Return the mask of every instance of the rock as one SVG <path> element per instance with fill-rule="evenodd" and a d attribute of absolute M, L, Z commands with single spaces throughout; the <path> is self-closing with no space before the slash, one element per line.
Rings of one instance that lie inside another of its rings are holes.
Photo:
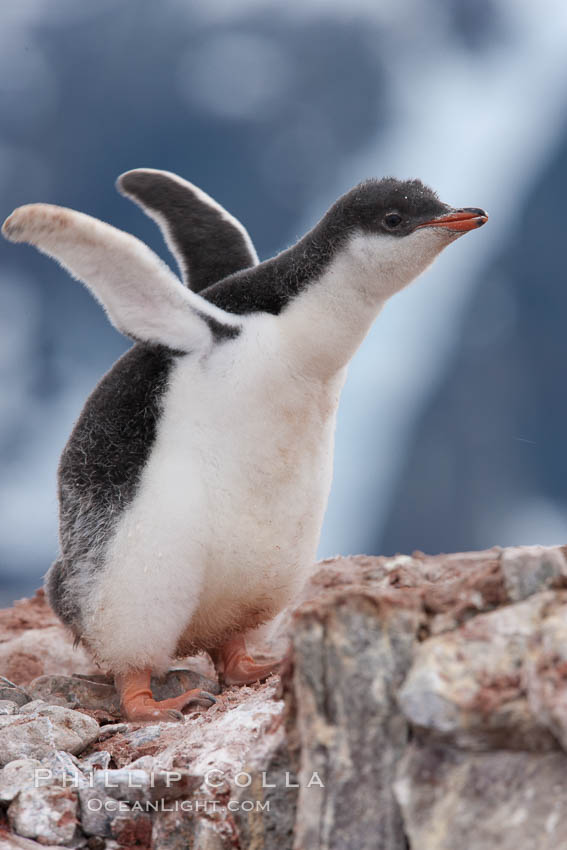
<path fill-rule="evenodd" d="M 99 742 L 111 737 L 117 734 L 124 732 L 128 732 L 130 728 L 128 724 L 124 723 L 118 724 L 108 724 L 104 726 L 100 729 L 99 734 L 97 739 Z"/>
<path fill-rule="evenodd" d="M 118 809 L 117 801 L 105 795 L 98 789 L 86 786 L 79 789 L 78 794 L 80 806 L 80 821 L 82 830 L 86 835 L 104 837 L 111 837 L 110 824 Z"/>
<path fill-rule="evenodd" d="M 10 702 L 19 707 L 24 705 L 30 701 L 29 695 L 22 689 L 16 686 L 0 685 L 0 700 Z"/>
<path fill-rule="evenodd" d="M 524 665 L 524 682 L 531 711 L 551 732 L 560 743 L 563 749 L 567 750 L 567 593 L 563 592 L 547 596 L 547 601 L 542 611 L 541 622 L 531 637 Z"/>
<path fill-rule="evenodd" d="M 11 608 L 0 610 L 0 668 L 13 683 L 24 686 L 34 678 L 42 674 L 83 673 L 94 672 L 95 666 L 82 647 L 73 648 L 73 641 L 48 604 L 43 589 L 37 591 L 33 598 L 17 600 Z M 8 696 L 3 698 L 12 699 Z"/>
<path fill-rule="evenodd" d="M 252 751 L 263 744 L 265 736 L 271 737 L 273 730 L 280 722 L 283 706 L 281 700 L 274 699 L 276 692 L 276 680 L 271 678 L 265 684 L 229 688 L 222 694 L 217 703 L 207 710 L 190 715 L 184 724 L 163 724 L 157 763 L 167 769 L 187 768 L 195 775 L 205 777 L 211 769 L 219 772 L 229 787 L 234 788 L 234 778 Z M 132 735 L 123 737 L 132 740 Z"/>
<path fill-rule="evenodd" d="M 151 845 L 152 831 L 152 820 L 150 814 L 138 811 L 118 814 L 111 822 L 110 827 L 112 837 L 117 841 L 119 846 L 130 846 L 134 845 L 149 848 Z"/>
<path fill-rule="evenodd" d="M 81 769 L 81 765 L 78 759 L 69 753 L 61 750 L 51 752 L 41 760 L 42 770 L 42 775 L 49 771 L 50 781 L 70 788 L 77 789 L 87 783 L 87 779 Z"/>
<path fill-rule="evenodd" d="M 166 731 L 161 724 L 148 724 L 140 728 L 127 731 L 124 735 L 124 739 L 134 750 L 146 744 L 156 742 Z"/>
<path fill-rule="evenodd" d="M 22 790 L 45 785 L 55 784 L 76 789 L 87 784 L 87 780 L 74 756 L 64 751 L 53 751 L 41 760 L 30 758 L 17 759 L 8 763 L 0 772 L 0 801 L 11 801 Z"/>
<path fill-rule="evenodd" d="M 94 710 L 105 710 L 118 715 L 120 713 L 119 698 L 113 685 L 76 676 L 50 675 L 35 678 L 28 687 L 28 691 L 32 699 L 40 699 L 50 703 L 71 708 L 79 707 Z"/>
<path fill-rule="evenodd" d="M 194 847 L 203 850 L 231 850 L 230 833 L 220 830 L 215 823 L 204 816 L 196 821 L 195 825 L 194 840 Z"/>
<path fill-rule="evenodd" d="M 0 800 L 3 802 L 8 802 L 13 800 L 19 792 L 37 784 L 48 784 L 49 780 L 43 779 L 42 768 L 42 764 L 38 759 L 21 758 L 10 762 L 0 771 Z"/>
<path fill-rule="evenodd" d="M 48 674 L 60 674 L 64 672 L 90 672 L 94 665 L 82 647 L 73 648 L 73 640 L 59 624 L 38 630 L 21 633 L 4 643 L 0 643 L 0 667 L 10 679 L 24 686 L 38 676 Z"/>
<path fill-rule="evenodd" d="M 50 789 L 79 797 L 81 829 L 71 840 L 90 850 L 115 850 L 126 845 L 171 850 L 245 850 L 375 850 L 485 850 L 497 846 L 544 850 L 567 846 L 562 788 L 567 746 L 567 564 L 566 547 L 495 549 L 430 557 L 419 553 L 383 558 L 359 556 L 326 560 L 314 571 L 295 612 L 287 611 L 254 635 L 255 653 L 273 654 L 274 644 L 288 654 L 281 677 L 251 686 L 225 688 L 211 709 L 194 708 L 180 724 L 111 723 L 100 728 L 88 713 L 112 721 L 117 715 L 117 697 L 110 677 L 70 663 L 61 629 L 39 596 L 0 614 L 0 640 L 34 656 L 10 668 L 10 679 L 0 679 L 0 697 L 17 706 L 13 714 L 0 714 L 0 755 L 9 762 L 0 775 L 0 795 L 5 788 L 14 823 L 22 795 L 36 792 L 27 804 L 33 814 Z M 210 680 L 211 666 L 204 656 L 152 683 L 157 699 L 172 696 L 191 686 L 219 692 Z M 32 789 L 24 783 L 39 758 L 49 784 Z M 84 730 L 77 748 L 57 736 L 70 735 L 76 723 Z M 62 785 L 76 776 L 79 789 Z M 14 756 L 28 755 L 19 769 Z M 60 669 L 51 663 L 59 653 Z"/>
<path fill-rule="evenodd" d="M 111 677 L 100 676 L 82 676 L 44 675 L 36 678 L 30 683 L 27 690 L 32 699 L 40 699 L 49 703 L 74 708 L 78 707 L 94 711 L 105 711 L 120 717 L 120 700 Z M 165 699 L 179 695 L 188 689 L 199 688 L 216 693 L 220 690 L 218 683 L 200 674 L 184 669 L 172 669 L 163 677 L 152 677 L 152 690 L 156 699 Z"/>
<path fill-rule="evenodd" d="M 220 687 L 217 681 L 192 670 L 183 668 L 174 668 L 169 670 L 164 677 L 152 677 L 151 682 L 152 691 L 155 698 L 159 700 L 178 696 L 188 690 L 198 688 L 214 694 L 220 694 Z"/>
<path fill-rule="evenodd" d="M 194 814 L 190 811 L 171 811 L 159 812 L 155 819 L 152 835 L 152 850 L 187 850 L 187 848 L 199 848 L 199 850 L 232 850 L 236 846 L 252 850 L 264 847 L 256 840 L 250 845 L 243 844 L 235 845 L 236 834 L 233 825 L 222 820 L 220 816 L 215 814 L 212 808 L 207 809 L 203 808 L 196 810 Z M 287 846 L 282 844 L 282 850 L 287 850 Z"/>
<path fill-rule="evenodd" d="M 567 798 L 560 790 L 564 788 L 567 760 L 563 753 L 497 752 L 475 754 L 430 744 L 422 746 L 413 743 L 400 763 L 394 788 L 402 812 L 411 850 L 454 850 L 459 847 L 468 850 L 526 850 L 531 847 L 540 850 L 557 850 L 567 846 Z"/>
<path fill-rule="evenodd" d="M 119 850 L 119 846 L 116 842 L 112 840 L 106 841 L 103 837 L 99 836 L 92 836 L 87 839 L 85 847 L 89 850 L 111 850 L 111 847 Z"/>
<path fill-rule="evenodd" d="M 567 587 L 567 547 L 555 547 L 533 546 L 531 547 L 511 547 L 502 551 L 500 562 L 500 568 L 503 575 L 508 597 L 513 601 L 519 601 L 545 589 Z"/>
<path fill-rule="evenodd" d="M 78 824 L 78 805 L 76 793 L 68 789 L 52 786 L 45 786 L 21 791 L 10 805 L 8 811 L 8 819 L 13 830 L 24 837 L 37 839 L 42 843 L 70 844 L 76 836 Z"/>
<path fill-rule="evenodd" d="M 111 756 L 109 752 L 105 750 L 101 750 L 83 758 L 81 758 L 79 762 L 81 770 L 85 773 L 91 773 L 100 769 L 104 770 L 108 769 L 111 760 Z"/>
<path fill-rule="evenodd" d="M 149 778 L 144 771 L 133 771 L 129 783 L 125 771 L 108 771 L 113 775 L 104 779 L 102 771 L 94 774 L 95 786 L 81 788 L 79 792 L 82 830 L 88 835 L 115 838 L 120 845 L 140 844 L 149 848 L 152 829 L 152 819 L 151 814 L 157 806 L 146 806 L 154 795 Z"/>
<path fill-rule="evenodd" d="M 293 637 L 293 670 L 288 681 L 289 726 L 294 737 L 299 784 L 295 841 L 302 848 L 332 848 L 355 847 L 359 850 L 403 850 L 405 842 L 402 820 L 391 790 L 396 763 L 403 753 L 407 738 L 407 723 L 398 710 L 395 693 L 411 663 L 413 645 L 420 615 L 417 608 L 388 605 L 368 587 L 348 594 L 338 590 L 302 606 L 296 614 Z"/>
<path fill-rule="evenodd" d="M 131 770 L 137 769 L 141 769 L 150 772 L 159 769 L 155 758 L 151 756 L 147 755 L 146 756 L 142 756 L 134 761 L 124 766 Z"/>
<path fill-rule="evenodd" d="M 250 776 L 250 784 L 240 788 L 235 801 L 237 805 L 232 813 L 241 845 L 245 847 L 259 846 L 264 850 L 278 850 L 282 848 L 292 847 L 296 818 L 298 781 L 282 725 L 268 742 L 268 748 L 259 746 L 251 755 L 249 760 L 243 767 L 243 781 L 247 782 Z"/>
<path fill-rule="evenodd" d="M 416 650 L 412 667 L 398 695 L 399 704 L 408 721 L 459 747 L 476 750 L 505 749 L 548 751 L 558 748 L 557 742 L 538 712 L 533 711 L 526 694 L 524 664 L 533 635 L 538 629 L 544 608 L 553 598 L 553 593 L 537 593 L 526 601 L 477 616 L 459 628 L 424 641 Z"/>
<path fill-rule="evenodd" d="M 0 715 L 12 715 L 18 712 L 19 707 L 17 703 L 13 701 L 9 700 L 0 700 Z"/>
<path fill-rule="evenodd" d="M 80 753 L 87 746 L 98 737 L 99 729 L 97 722 L 84 714 L 58 706 L 39 706 L 36 712 L 30 715 L 17 715 L 9 717 L 0 717 L 0 721 L 9 721 L 8 724 L 0 726 L 0 764 L 4 765 L 17 758 L 24 756 L 40 759 L 48 755 L 54 750 L 64 750 L 72 754 Z"/>
<path fill-rule="evenodd" d="M 95 771 L 92 778 L 92 785 L 114 799 L 130 802 L 152 802 L 173 799 L 189 795 L 201 785 L 202 777 L 193 775 L 188 769 L 175 768 L 171 770 L 155 769 L 149 771 L 138 768 L 123 768 L 114 770 Z"/>
<path fill-rule="evenodd" d="M 19 713 L 24 715 L 37 713 L 42 707 L 46 707 L 48 704 L 45 700 L 39 699 L 34 699 L 29 701 L 21 708 Z"/>
<path fill-rule="evenodd" d="M 154 820 L 152 836 L 152 850 L 186 850 L 200 845 L 195 845 L 195 831 L 197 820 L 191 813 L 174 811 L 172 812 L 158 812 Z"/>
<path fill-rule="evenodd" d="M 150 798 L 150 775 L 147 771 L 139 769 L 123 769 L 98 771 L 93 776 L 93 787 L 101 791 L 113 799 L 134 802 L 144 801 Z"/>
<path fill-rule="evenodd" d="M 36 841 L 18 836 L 12 833 L 10 834 L 0 833 L 0 850 L 68 850 L 68 848 L 64 848 L 60 845 L 47 845 L 43 843 L 40 844 Z M 92 848 L 92 850 L 111 850 L 108 847 Z"/>
<path fill-rule="evenodd" d="M 90 776 L 90 784 L 79 788 L 82 828 L 88 835 L 113 836 L 120 843 L 134 843 L 146 838 L 151 829 L 152 813 L 161 809 L 166 801 L 189 797 L 201 783 L 202 779 L 191 774 L 188 770 L 178 768 L 168 771 L 157 768 L 151 771 L 139 768 L 129 769 L 124 768 L 115 770 L 98 770 Z"/>

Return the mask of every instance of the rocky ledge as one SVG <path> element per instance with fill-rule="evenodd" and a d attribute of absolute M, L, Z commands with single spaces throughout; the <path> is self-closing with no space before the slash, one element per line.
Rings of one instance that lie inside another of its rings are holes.
<path fill-rule="evenodd" d="M 225 689 L 211 709 L 189 711 L 183 724 L 123 724 L 112 683 L 69 639 L 49 609 L 41 592 L 0 613 L 0 849 L 147 847 L 159 850 L 371 850 L 493 850 L 557 850 L 567 843 L 567 548 L 526 547 L 430 557 L 419 553 L 391 558 L 349 557 L 319 563 L 296 611 L 283 614 L 271 630 L 259 635 L 256 653 L 287 649 L 282 675 L 257 686 Z M 193 657 L 153 686 L 159 698 L 198 684 L 219 692 L 208 660 Z"/>

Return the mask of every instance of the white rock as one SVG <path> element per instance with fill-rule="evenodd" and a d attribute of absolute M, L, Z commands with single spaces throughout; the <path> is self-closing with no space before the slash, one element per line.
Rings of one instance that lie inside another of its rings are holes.
<path fill-rule="evenodd" d="M 106 770 L 110 764 L 111 758 L 111 754 L 107 751 L 102 750 L 95 752 L 79 761 L 80 767 L 82 771 L 89 774 L 98 769 Z"/>
<path fill-rule="evenodd" d="M 64 787 L 77 789 L 87 784 L 88 780 L 82 771 L 80 761 L 73 755 L 61 750 L 57 750 L 52 752 L 41 760 L 42 770 L 50 772 L 51 782 L 61 785 Z"/>
<path fill-rule="evenodd" d="M 18 712 L 19 707 L 17 703 L 10 700 L 2 699 L 0 702 L 0 715 L 12 715 Z"/>
<path fill-rule="evenodd" d="M 13 833 L 11 834 L 5 834 L 0 837 L 0 850 L 68 850 L 68 848 L 62 848 L 61 845 L 41 844 L 31 839 L 24 838 Z M 117 848 L 112 848 L 107 842 L 105 850 L 117 850 Z"/>
<path fill-rule="evenodd" d="M 512 600 L 517 601 L 524 599 L 551 586 L 557 579 L 567 577 L 567 564 L 561 547 L 533 546 L 527 547 L 510 547 L 503 550 L 500 561 L 501 569 L 509 596 Z"/>
<path fill-rule="evenodd" d="M 135 729 L 124 734 L 124 738 L 130 746 L 137 747 L 154 741 L 158 739 L 168 724 L 149 724 L 141 728 Z"/>
<path fill-rule="evenodd" d="M 22 791 L 11 804 L 8 810 L 8 819 L 13 830 L 24 837 L 38 839 L 41 843 L 66 844 L 72 842 L 76 834 L 78 822 L 78 803 L 77 794 L 69 789 L 53 786 L 43 786 Z"/>
<path fill-rule="evenodd" d="M 478 615 L 458 628 L 423 641 L 416 648 L 412 666 L 398 694 L 398 701 L 403 713 L 410 722 L 462 748 L 478 751 L 489 749 L 549 751 L 557 748 L 557 742 L 549 732 L 541 712 L 533 712 L 526 698 L 525 667 L 534 639 L 540 632 L 541 617 L 553 602 L 554 594 L 546 591 L 531 596 L 526 600 Z"/>
<path fill-rule="evenodd" d="M 27 703 L 21 707 L 20 712 L 22 714 L 34 714 L 38 712 L 41 708 L 48 705 L 45 701 L 41 699 L 32 700 Z"/>
<path fill-rule="evenodd" d="M 6 802 L 11 802 L 20 791 L 28 789 L 36 784 L 47 784 L 45 779 L 40 781 L 42 765 L 40 761 L 36 759 L 21 758 L 10 762 L 0 771 L 0 800 Z"/>
<path fill-rule="evenodd" d="M 117 815 L 118 801 L 114 800 L 103 793 L 99 788 L 84 787 L 79 790 L 80 812 L 81 827 L 85 834 L 106 837 L 111 836 L 110 827 L 112 819 Z"/>
<path fill-rule="evenodd" d="M 43 628 L 29 629 L 0 644 L 0 669 L 9 670 L 13 663 L 14 658 L 20 656 L 37 661 L 37 675 L 91 673 L 94 669 L 92 660 L 82 646 L 73 647 L 73 639 L 61 625 L 54 625 Z"/>
<path fill-rule="evenodd" d="M 16 703 L 17 706 L 22 706 L 30 701 L 29 695 L 21 688 L 11 683 L 3 677 L 0 677 L 0 699 Z"/>
<path fill-rule="evenodd" d="M 98 723 L 92 718 L 82 713 L 59 706 L 41 706 L 31 715 L 17 715 L 5 717 L 0 716 L 0 766 L 21 757 L 44 758 L 55 750 L 62 750 L 76 755 L 97 738 L 99 731 Z"/>
<path fill-rule="evenodd" d="M 119 723 L 117 724 L 108 724 L 100 728 L 100 729 L 97 741 L 103 741 L 111 737 L 116 734 L 118 734 L 129 731 L 130 727 L 127 723 Z"/>
<path fill-rule="evenodd" d="M 170 770 L 159 769 L 149 771 L 145 769 L 128 767 L 119 769 L 96 771 L 91 778 L 93 788 L 99 790 L 103 794 L 116 800 L 131 803 L 144 802 L 153 802 L 157 800 L 172 799 L 188 795 L 201 784 L 202 778 L 194 775 L 189 770 L 178 768 Z"/>
<path fill-rule="evenodd" d="M 148 799 L 150 787 L 150 775 L 147 771 L 139 769 L 123 769 L 118 769 L 98 771 L 94 773 L 92 779 L 94 788 L 117 800 L 122 800 L 130 802 L 136 802 Z"/>
<path fill-rule="evenodd" d="M 145 755 L 140 757 L 134 761 L 124 767 L 130 770 L 139 769 L 146 770 L 152 772 L 156 767 L 156 761 L 154 757 L 149 755 Z"/>

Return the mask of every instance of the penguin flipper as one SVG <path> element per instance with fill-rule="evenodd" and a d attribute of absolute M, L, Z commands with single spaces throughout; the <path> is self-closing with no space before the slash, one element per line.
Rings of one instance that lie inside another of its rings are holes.
<path fill-rule="evenodd" d="M 144 212 L 158 224 L 166 242 L 178 264 L 185 284 L 195 293 L 233 273 L 258 264 L 258 257 L 248 233 L 241 223 L 208 195 L 193 184 L 170 172 L 151 169 L 137 169 L 123 173 L 116 181 L 118 191 L 138 204 Z"/>
<path fill-rule="evenodd" d="M 120 331 L 138 341 L 161 344 L 180 352 L 191 352 L 209 347 L 213 335 L 228 337 L 237 335 L 239 324 L 236 319 L 185 288 L 162 260 L 139 239 L 97 219 L 74 210 L 47 204 L 32 204 L 17 208 L 4 222 L 2 232 L 9 241 L 29 243 L 56 260 L 75 277 L 83 282 L 104 307 L 111 322 Z"/>

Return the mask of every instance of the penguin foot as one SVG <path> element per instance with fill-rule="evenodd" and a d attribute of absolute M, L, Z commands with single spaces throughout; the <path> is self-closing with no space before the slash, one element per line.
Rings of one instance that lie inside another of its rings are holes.
<path fill-rule="evenodd" d="M 150 686 L 151 670 L 146 670 L 117 675 L 114 680 L 120 696 L 122 710 L 126 720 L 133 722 L 147 721 L 160 722 L 172 722 L 184 720 L 182 709 L 191 703 L 195 702 L 208 708 L 212 704 L 216 702 L 216 698 L 208 692 L 197 688 L 189 690 L 176 697 L 162 700 L 154 700 Z"/>
<path fill-rule="evenodd" d="M 265 664 L 258 664 L 247 652 L 244 637 L 239 636 L 231 640 L 220 649 L 220 658 L 223 664 L 223 670 L 222 677 L 225 685 L 231 685 L 248 684 L 265 679 L 273 673 L 277 672 L 280 662 L 275 660 Z"/>

